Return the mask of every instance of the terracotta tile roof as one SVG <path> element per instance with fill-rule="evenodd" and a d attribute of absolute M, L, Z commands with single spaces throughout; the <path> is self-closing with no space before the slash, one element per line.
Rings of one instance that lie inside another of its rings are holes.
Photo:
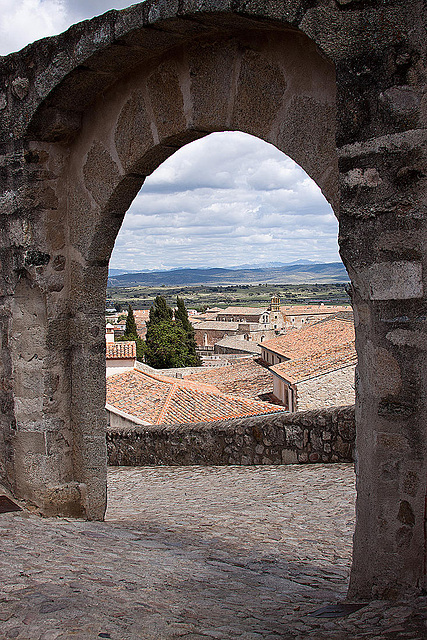
<path fill-rule="evenodd" d="M 206 422 L 273 413 L 284 410 L 283 408 L 246 398 L 236 397 L 222 393 L 214 386 L 193 381 L 172 379 L 163 376 L 135 370 L 112 376 L 107 379 L 107 404 L 150 424 L 162 424 L 167 425 L 200 422 Z"/>
<path fill-rule="evenodd" d="M 248 315 L 258 315 L 260 316 L 269 309 L 266 305 L 263 307 L 228 307 L 219 311 L 218 310 L 218 314 L 237 315 L 241 316 Z"/>
<path fill-rule="evenodd" d="M 354 323 L 346 318 L 333 317 L 313 324 L 310 324 L 300 329 L 288 332 L 285 334 L 263 342 L 261 347 L 292 360 L 296 360 L 315 353 L 326 351 L 340 345 L 353 342 L 355 338 L 354 329 Z"/>
<path fill-rule="evenodd" d="M 273 376 L 269 369 L 259 364 L 256 360 L 250 359 L 246 359 L 227 366 L 210 368 L 206 368 L 206 371 L 199 372 L 189 375 L 185 380 L 209 383 L 215 385 L 221 392 L 248 398 L 258 399 L 260 395 L 268 394 L 272 389 L 273 383 Z"/>
<path fill-rule="evenodd" d="M 133 341 L 121 341 L 117 342 L 107 343 L 106 348 L 106 359 L 113 359 L 136 358 L 136 343 Z"/>
<path fill-rule="evenodd" d="M 198 323 L 196 328 L 199 330 L 204 329 L 237 331 L 238 329 L 238 322 L 216 321 L 211 321 L 209 320 Z"/>
<path fill-rule="evenodd" d="M 216 342 L 217 345 L 222 346 L 229 347 L 235 349 L 239 349 L 248 353 L 261 354 L 261 348 L 256 341 L 252 340 L 245 340 L 239 339 L 233 336 L 228 336 Z"/>
<path fill-rule="evenodd" d="M 324 374 L 348 366 L 357 364 L 357 355 L 355 349 L 354 342 L 350 342 L 345 344 L 341 344 L 328 350 L 308 355 L 302 358 L 296 360 L 288 361 L 270 367 L 271 371 L 292 384 Z"/>
<path fill-rule="evenodd" d="M 348 311 L 352 313 L 351 305 L 333 306 L 335 305 L 288 305 L 286 306 L 281 306 L 281 311 L 286 315 L 295 316 L 300 315 L 304 315 L 335 314 L 342 311 Z"/>

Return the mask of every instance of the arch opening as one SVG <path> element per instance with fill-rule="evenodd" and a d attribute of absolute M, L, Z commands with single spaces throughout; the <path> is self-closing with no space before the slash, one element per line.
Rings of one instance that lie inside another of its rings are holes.
<path fill-rule="evenodd" d="M 148 177 L 129 208 L 116 239 L 110 262 L 110 269 L 125 271 L 161 271 L 180 268 L 232 267 L 270 262 L 287 263 L 304 260 L 311 262 L 333 262 L 340 261 L 337 242 L 338 224 L 332 209 L 313 180 L 293 161 L 271 145 L 253 136 L 239 132 L 213 133 L 187 145 L 174 153 Z"/>
<path fill-rule="evenodd" d="M 310 182 L 310 188 L 307 183 L 309 179 L 306 175 L 300 168 L 295 166 L 293 162 L 276 149 L 272 150 L 271 146 L 260 140 L 255 140 L 245 134 L 237 134 L 229 132 L 217 133 L 209 135 L 214 150 L 219 150 L 218 154 L 213 153 L 209 154 L 209 136 L 201 140 L 190 143 L 184 148 L 178 151 L 167 160 L 152 175 L 153 180 L 151 184 L 149 180 L 147 180 L 136 198 L 138 202 L 135 208 L 135 216 L 141 218 L 139 222 L 145 234 L 149 235 L 150 231 L 150 223 L 156 233 L 162 234 L 162 223 L 161 221 L 153 222 L 153 218 L 157 215 L 160 220 L 164 220 L 164 227 L 169 222 L 173 230 L 175 228 L 174 214 L 178 211 L 180 213 L 183 208 L 181 199 L 175 206 L 171 197 L 171 193 L 176 196 L 176 191 L 185 190 L 185 185 L 189 184 L 197 191 L 198 189 L 202 190 L 201 199 L 208 200 L 203 204 L 204 210 L 199 212 L 200 200 L 194 205 L 188 205 L 188 200 L 185 201 L 188 208 L 185 213 L 189 211 L 194 214 L 189 221 L 184 218 L 185 228 L 179 226 L 182 221 L 179 217 L 176 222 L 179 233 L 183 230 L 184 235 L 188 237 L 189 231 L 191 234 L 191 226 L 202 217 L 206 218 L 210 215 L 215 218 L 215 223 L 218 224 L 218 218 L 221 218 L 221 205 L 225 206 L 228 204 L 223 202 L 218 194 L 222 190 L 229 190 L 235 185 L 230 183 L 228 174 L 232 172 L 232 168 L 238 162 L 236 153 L 233 159 L 234 165 L 227 165 L 227 137 L 231 139 L 239 138 L 240 147 L 244 146 L 245 142 L 250 146 L 245 148 L 246 153 L 249 153 L 248 149 L 269 148 L 270 152 L 264 159 L 266 167 L 262 166 L 261 156 L 256 156 L 250 165 L 260 171 L 257 175 L 254 170 L 249 176 L 253 184 L 260 190 L 262 181 L 267 183 L 267 178 L 269 181 L 267 185 L 269 191 L 280 190 L 279 199 L 284 197 L 280 187 L 286 190 L 287 186 L 290 194 L 290 184 L 298 180 L 304 183 L 306 189 L 315 189 L 317 195 L 320 196 L 316 201 L 316 206 L 311 199 L 311 206 L 316 207 L 320 206 L 320 201 L 324 201 L 324 206 L 328 216 L 332 217 L 335 224 L 335 219 L 331 208 L 322 195 L 318 193 L 318 188 Z M 171 267 L 185 266 L 187 257 L 186 246 L 179 245 L 179 253 L 183 254 L 184 263 L 168 262 L 160 264 L 155 261 L 159 259 L 156 251 L 149 251 L 135 252 L 133 268 L 145 270 L 151 268 L 162 267 L 166 268 Z M 123 243 L 119 249 L 126 251 L 138 243 L 138 239 L 137 232 L 138 222 L 131 222 L 126 228 L 126 219 L 125 217 L 124 227 L 127 233 L 124 237 Z M 224 264 L 224 259 L 227 254 L 226 249 L 219 255 L 214 244 L 216 239 L 215 234 L 211 239 L 208 226 L 204 239 L 209 247 L 214 246 L 214 252 L 217 256 L 220 255 L 221 265 Z M 275 176 L 271 160 L 272 154 L 276 160 L 278 155 L 283 158 L 283 162 L 280 166 L 283 171 L 282 173 L 278 171 Z M 193 148 L 193 160 L 196 164 L 197 169 L 196 172 L 185 171 L 182 167 L 188 165 L 190 161 L 189 154 L 191 147 Z M 163 261 L 167 260 L 167 255 L 170 248 L 167 237 L 158 252 L 163 251 L 165 255 L 161 256 Z M 119 255 L 132 255 L 131 252 L 122 254 L 118 253 L 114 263 L 116 267 L 125 269 L 125 264 Z M 274 261 L 270 245 L 266 255 L 258 254 L 254 261 L 260 261 L 268 257 Z M 219 238 L 223 239 L 229 233 L 229 229 L 235 228 L 236 224 L 235 218 Z M 201 336 L 202 346 L 208 346 L 208 334 L 204 332 Z M 210 185 L 212 191 L 215 191 L 217 197 L 212 197 L 206 193 L 206 185 Z M 180 449 L 179 454 L 177 451 L 177 459 L 182 459 L 182 452 L 183 446 L 175 443 L 176 449 Z M 156 454 L 153 447 L 152 462 L 144 462 L 139 464 L 156 464 Z M 282 225 L 286 215 L 282 215 L 282 220 L 276 219 L 277 229 Z M 161 203 L 158 209 L 154 207 L 153 200 L 161 200 L 165 198 Z M 336 226 L 334 223 L 331 227 L 331 235 L 335 236 L 336 243 Z M 246 211 L 243 211 L 242 220 L 249 223 L 248 216 Z M 197 261 L 196 266 L 206 266 L 206 263 L 201 264 L 199 255 L 196 256 Z M 203 166 L 203 157 L 208 156 L 209 165 Z M 213 166 L 219 164 L 222 159 L 221 168 L 217 167 L 216 173 L 212 171 Z M 272 224 L 266 215 L 265 228 Z M 144 190 L 149 187 L 147 195 L 148 202 L 144 198 Z M 218 204 L 219 199 L 219 206 L 215 209 L 212 208 L 212 202 Z M 261 343 L 266 339 L 264 335 L 260 335 L 259 339 Z M 245 165 L 245 169 L 241 169 L 242 174 L 247 173 L 247 165 Z M 279 256 L 283 258 L 287 253 L 285 249 Z M 176 253 L 172 253 L 172 259 L 178 260 Z M 143 416 L 141 414 L 138 419 L 147 419 L 147 414 Z M 221 184 L 218 179 L 218 174 L 225 182 Z M 113 464 L 120 464 L 117 457 L 112 458 L 116 460 Z M 203 235 L 197 234 L 197 240 L 201 239 Z M 174 178 L 178 185 L 174 187 L 173 182 Z M 211 263 L 211 266 L 217 266 L 219 263 Z M 163 218 L 160 214 L 159 210 L 164 212 Z M 244 334 L 244 339 L 248 339 L 248 334 Z M 154 261 L 147 264 L 147 262 L 150 258 Z M 172 464 L 168 459 L 165 465 Z M 235 264 L 239 264 L 239 258 L 237 258 Z M 180 440 L 186 442 L 182 435 Z M 248 259 L 248 254 L 246 253 L 244 258 Z M 145 269 L 139 265 L 147 265 Z M 194 149 L 200 147 L 200 152 Z M 241 159 L 239 164 L 245 164 Z M 168 232 L 164 230 L 163 232 L 165 236 Z M 116 422 L 113 427 L 119 427 Z M 130 216 L 130 211 L 125 215 Z M 192 422 L 198 422 L 193 418 Z M 238 152 L 242 153 L 241 147 Z M 162 454 L 167 456 L 166 451 Z M 300 175 L 304 173 L 305 178 Z M 291 224 L 285 225 L 289 228 Z M 289 401 L 287 398 L 287 403 L 289 407 Z M 233 317 L 232 320 L 239 319 Z M 119 451 L 119 447 L 114 450 Z M 165 374 L 162 370 L 161 375 Z M 227 213 L 230 210 L 226 208 Z M 230 148 L 234 149 L 234 145 Z M 220 168 L 224 169 L 220 172 Z M 182 172 L 178 171 L 182 168 Z M 280 218 L 279 214 L 276 218 Z M 273 233 L 276 229 L 272 229 Z M 118 238 L 120 238 L 120 231 Z M 148 443 L 150 443 L 149 436 Z"/>
<path fill-rule="evenodd" d="M 338 207 L 338 174 L 335 141 L 335 68 L 305 35 L 296 32 L 254 32 L 214 41 L 183 46 L 117 83 L 98 100 L 84 116 L 81 131 L 68 150 L 58 197 L 60 205 L 54 213 L 55 223 L 63 226 L 68 239 L 69 299 L 72 330 L 76 338 L 71 360 L 74 398 L 72 402 L 76 464 L 84 470 L 86 462 L 78 459 L 87 448 L 84 440 L 96 424 L 104 424 L 103 410 L 104 384 L 94 382 L 104 365 L 99 358 L 88 354 L 105 349 L 100 323 L 105 307 L 105 288 L 109 258 L 124 216 L 148 175 L 179 148 L 212 132 L 243 131 L 269 143 L 297 162 L 318 185 L 337 213 Z M 84 484 L 92 482 L 90 475 L 83 472 Z M 99 478 L 106 473 L 98 471 L 96 484 L 99 489 Z M 85 341 L 89 331 L 92 347 Z M 80 373 L 86 369 L 88 378 Z M 100 431 L 95 438 L 100 442 Z"/>

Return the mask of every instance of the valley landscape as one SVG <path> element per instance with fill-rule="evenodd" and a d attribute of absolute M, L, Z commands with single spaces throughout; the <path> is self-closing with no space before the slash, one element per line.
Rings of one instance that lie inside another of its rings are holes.
<path fill-rule="evenodd" d="M 349 277 L 342 262 L 324 263 L 307 262 L 291 264 L 277 264 L 277 266 L 257 267 L 250 268 L 245 265 L 241 267 L 217 268 L 179 268 L 166 271 L 156 271 L 120 273 L 109 272 L 108 286 L 127 286 L 192 285 L 201 284 L 205 285 L 248 284 L 268 283 L 273 284 L 291 284 L 314 283 L 323 284 L 349 282 Z"/>
<path fill-rule="evenodd" d="M 350 299 L 346 290 L 347 284 L 343 283 L 321 284 L 300 284 L 296 285 L 272 284 L 264 284 L 252 285 L 225 285 L 210 286 L 206 285 L 192 286 L 188 285 L 176 286 L 110 286 L 107 290 L 107 308 L 114 308 L 118 311 L 126 308 L 129 303 L 135 309 L 149 309 L 157 295 L 164 295 L 169 305 L 175 306 L 177 295 L 183 298 L 188 309 L 195 309 L 203 311 L 210 307 L 244 306 L 257 307 L 263 307 L 269 304 L 273 295 L 278 295 L 284 305 L 330 304 L 345 305 L 350 304 Z"/>
<path fill-rule="evenodd" d="M 115 269 L 110 270 L 107 291 L 107 307 L 121 308 L 130 303 L 136 309 L 148 309 L 158 294 L 164 296 L 170 304 L 174 304 L 177 295 L 183 298 L 188 308 L 203 309 L 214 306 L 225 307 L 229 305 L 261 307 L 269 304 L 272 295 L 279 295 L 283 304 L 349 304 L 349 299 L 346 289 L 349 281 L 347 273 L 342 263 L 314 263 L 306 262 L 287 265 L 278 263 L 250 269 L 246 266 L 225 268 L 183 268 L 164 271 L 136 272 L 125 273 Z"/>

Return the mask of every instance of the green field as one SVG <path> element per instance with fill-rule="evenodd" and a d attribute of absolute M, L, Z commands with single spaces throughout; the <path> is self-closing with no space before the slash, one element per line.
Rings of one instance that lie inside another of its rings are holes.
<path fill-rule="evenodd" d="M 188 309 L 203 310 L 207 307 L 247 306 L 262 307 L 268 305 L 272 295 L 280 295 L 282 305 L 297 304 L 350 304 L 350 299 L 346 291 L 347 284 L 343 283 L 333 284 L 282 285 L 268 284 L 260 285 L 198 286 L 188 286 L 174 287 L 170 286 L 152 287 L 109 287 L 107 291 L 107 307 L 119 307 L 124 309 L 130 303 L 134 309 L 149 309 L 157 295 L 163 295 L 171 306 L 175 304 L 177 295 L 183 298 Z"/>

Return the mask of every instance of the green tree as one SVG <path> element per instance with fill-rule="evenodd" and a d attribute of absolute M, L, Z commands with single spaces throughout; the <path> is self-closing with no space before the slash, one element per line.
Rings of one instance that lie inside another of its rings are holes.
<path fill-rule="evenodd" d="M 128 306 L 128 311 L 126 321 L 125 330 L 125 334 L 123 335 L 130 336 L 126 339 L 131 339 L 131 336 L 135 336 L 136 339 L 138 336 L 136 321 L 135 320 L 133 310 L 130 304 Z"/>
<path fill-rule="evenodd" d="M 177 301 L 177 309 L 174 316 L 172 308 L 167 305 L 166 299 L 162 296 L 157 296 L 151 309 L 149 318 L 145 343 L 145 362 L 155 368 L 166 368 L 192 366 L 197 366 L 201 363 L 197 354 L 193 328 L 188 318 L 188 314 L 183 301 L 178 296 Z"/>
<path fill-rule="evenodd" d="M 201 361 L 199 355 L 197 354 L 194 328 L 188 318 L 188 313 L 183 300 L 177 295 L 177 307 L 174 315 L 176 323 L 181 325 L 186 334 L 186 345 L 187 351 L 186 366 L 201 366 Z"/>
<path fill-rule="evenodd" d="M 167 305 L 166 299 L 162 296 L 156 296 L 153 306 L 150 308 L 149 319 L 147 323 L 147 331 L 150 326 L 154 324 L 165 320 L 168 321 L 172 321 L 173 316 L 173 312 L 172 308 Z"/>
<path fill-rule="evenodd" d="M 186 366 L 188 355 L 186 343 L 186 333 L 180 324 L 175 323 L 171 320 L 161 320 L 151 325 L 147 330 L 145 345 L 145 361 L 151 366 L 158 369 L 167 368 L 182 367 Z"/>
<path fill-rule="evenodd" d="M 136 341 L 136 356 L 137 360 L 142 362 L 144 358 L 145 352 L 145 347 L 144 342 L 139 336 L 137 331 L 137 327 L 132 308 L 130 304 L 128 306 L 128 313 L 126 319 L 125 331 L 123 336 L 117 338 L 116 341 Z"/>

